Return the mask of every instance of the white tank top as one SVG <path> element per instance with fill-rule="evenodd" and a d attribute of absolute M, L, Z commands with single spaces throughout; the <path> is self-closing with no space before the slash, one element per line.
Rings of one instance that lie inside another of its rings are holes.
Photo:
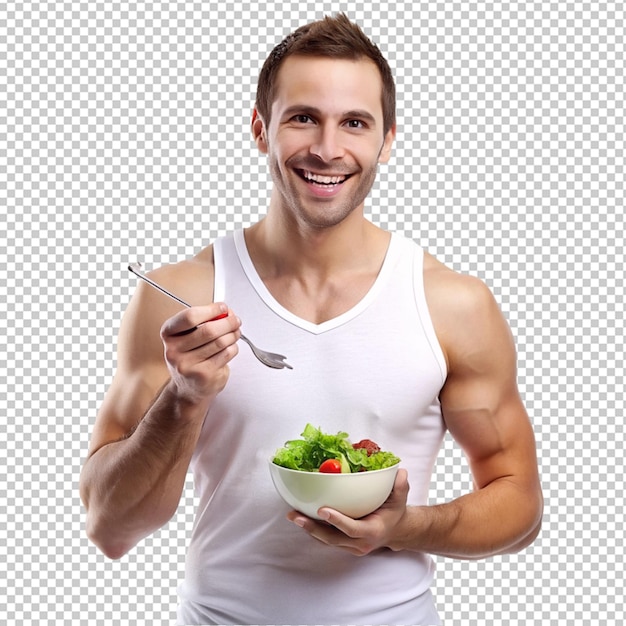
<path fill-rule="evenodd" d="M 289 509 L 273 488 L 267 461 L 286 440 L 299 437 L 307 421 L 327 432 L 347 431 L 354 442 L 368 437 L 399 456 L 410 477 L 409 505 L 426 504 L 432 471 L 445 431 L 438 397 L 446 376 L 445 362 L 426 305 L 423 286 L 423 250 L 413 242 L 393 233 L 382 269 L 366 297 L 344 314 L 318 325 L 301 319 L 281 306 L 266 289 L 250 260 L 242 230 L 214 243 L 215 275 L 215 301 L 225 301 L 243 321 L 242 330 L 260 347 L 286 355 L 294 370 L 274 370 L 261 365 L 243 342 L 231 366 L 230 380 L 209 410 L 191 463 L 199 505 L 187 558 L 185 579 L 180 588 L 179 623 L 233 624 L 421 624 L 432 614 L 420 596 L 429 590 L 435 568 L 427 554 L 381 550 L 361 558 L 321 544 L 284 518 Z"/>

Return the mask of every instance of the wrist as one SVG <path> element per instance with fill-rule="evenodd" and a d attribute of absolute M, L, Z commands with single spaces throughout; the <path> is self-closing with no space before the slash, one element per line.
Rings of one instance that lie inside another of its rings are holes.
<path fill-rule="evenodd" d="M 203 420 L 216 395 L 202 395 L 185 393 L 171 378 L 163 389 L 159 397 L 170 409 L 168 412 L 173 421 L 192 421 Z"/>
<path fill-rule="evenodd" d="M 424 543 L 424 537 L 426 533 L 428 515 L 426 514 L 429 507 L 423 506 L 407 506 L 403 515 L 396 526 L 393 536 L 387 546 L 393 551 L 400 551 L 404 550 L 415 551 L 420 551 Z"/>

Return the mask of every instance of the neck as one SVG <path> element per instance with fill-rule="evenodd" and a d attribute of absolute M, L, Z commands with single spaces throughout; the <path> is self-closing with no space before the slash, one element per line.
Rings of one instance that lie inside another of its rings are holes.
<path fill-rule="evenodd" d="M 324 228 L 316 228 L 300 225 L 280 218 L 278 214 L 270 210 L 265 218 L 246 231 L 246 240 L 250 253 L 259 273 L 263 277 L 274 277 L 287 275 L 316 276 L 321 279 L 337 273 L 362 269 L 376 262 L 385 254 L 389 239 L 389 234 L 373 224 L 363 216 L 362 212 L 355 211 L 347 218 L 337 225 Z"/>

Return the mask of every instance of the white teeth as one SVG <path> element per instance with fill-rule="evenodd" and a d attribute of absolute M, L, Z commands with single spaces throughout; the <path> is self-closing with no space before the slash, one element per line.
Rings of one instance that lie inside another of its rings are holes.
<path fill-rule="evenodd" d="M 303 171 L 303 177 L 310 181 L 321 184 L 337 184 L 346 180 L 346 176 L 324 176 L 320 175 L 307 171 Z"/>

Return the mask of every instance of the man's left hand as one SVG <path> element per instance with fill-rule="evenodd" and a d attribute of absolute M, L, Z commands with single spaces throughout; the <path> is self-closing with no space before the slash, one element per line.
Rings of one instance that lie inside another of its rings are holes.
<path fill-rule="evenodd" d="M 372 513 L 360 519 L 353 519 L 331 508 L 323 507 L 319 509 L 318 514 L 323 521 L 317 521 L 305 516 L 297 511 L 292 511 L 287 515 L 288 519 L 306 531 L 309 535 L 325 544 L 343 549 L 357 556 L 364 556 L 377 549 L 389 547 L 397 531 L 407 512 L 407 498 L 409 490 L 408 475 L 406 469 L 400 469 L 397 474 L 393 489 L 389 497 L 381 507 Z"/>

